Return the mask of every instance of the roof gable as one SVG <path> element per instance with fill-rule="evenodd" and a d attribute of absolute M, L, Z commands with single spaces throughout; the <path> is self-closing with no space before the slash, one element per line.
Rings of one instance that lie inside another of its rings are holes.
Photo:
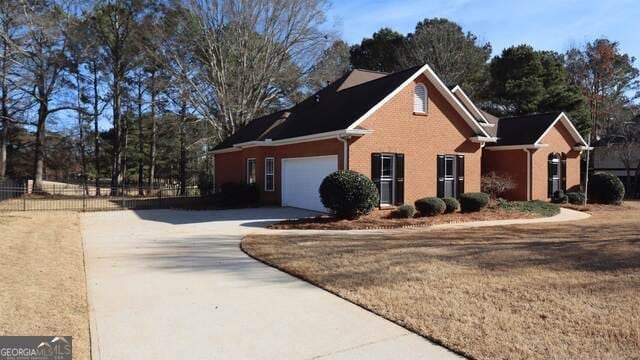
<path fill-rule="evenodd" d="M 497 123 L 497 133 L 498 141 L 491 147 L 512 146 L 544 146 L 543 141 L 545 137 L 554 126 L 559 122 L 563 124 L 575 143 L 570 146 L 586 146 L 586 142 L 582 137 L 566 115 L 562 112 L 549 112 L 547 113 L 533 114 L 509 117 L 500 118 Z"/>
<path fill-rule="evenodd" d="M 329 133 L 342 130 L 349 131 L 359 130 L 361 123 L 421 74 L 425 75 L 469 125 L 482 141 L 491 141 L 492 139 L 469 112 L 434 73 L 428 65 L 422 65 L 391 74 L 359 70 L 354 70 L 335 81 L 308 98 L 289 109 L 264 116 L 254 120 L 213 149 L 218 150 L 232 147 L 237 144 L 258 141 L 275 141 Z"/>

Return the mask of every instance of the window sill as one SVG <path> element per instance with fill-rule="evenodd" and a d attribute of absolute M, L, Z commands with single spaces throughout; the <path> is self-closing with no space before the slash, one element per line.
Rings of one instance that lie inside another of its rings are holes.
<path fill-rule="evenodd" d="M 428 113 L 424 112 L 413 112 L 413 115 L 418 116 L 426 116 L 424 117 L 428 116 Z"/>

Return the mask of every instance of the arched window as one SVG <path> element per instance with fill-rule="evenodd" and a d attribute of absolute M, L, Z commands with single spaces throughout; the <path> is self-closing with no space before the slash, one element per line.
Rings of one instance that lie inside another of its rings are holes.
<path fill-rule="evenodd" d="M 427 90 L 424 84 L 420 83 L 415 86 L 414 93 L 414 113 L 427 113 Z"/>

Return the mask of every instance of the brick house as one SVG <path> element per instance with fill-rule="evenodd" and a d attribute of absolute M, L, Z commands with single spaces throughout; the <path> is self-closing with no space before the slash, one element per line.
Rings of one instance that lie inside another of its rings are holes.
<path fill-rule="evenodd" d="M 518 186 L 509 196 L 515 199 L 549 198 L 546 184 L 555 190 L 579 184 L 579 155 L 586 145 L 564 113 L 522 116 L 523 131 L 514 131 L 516 118 L 498 119 L 478 109 L 458 86 L 450 91 L 427 64 L 391 74 L 359 70 L 353 70 L 295 106 L 254 120 L 213 149 L 216 188 L 227 182 L 255 183 L 260 190 L 261 202 L 323 211 L 317 188 L 325 176 L 339 169 L 350 169 L 370 176 L 380 191 L 381 207 L 412 203 L 419 198 L 427 196 L 457 196 L 464 192 L 480 191 L 481 173 L 488 171 L 504 173 L 515 179 Z"/>

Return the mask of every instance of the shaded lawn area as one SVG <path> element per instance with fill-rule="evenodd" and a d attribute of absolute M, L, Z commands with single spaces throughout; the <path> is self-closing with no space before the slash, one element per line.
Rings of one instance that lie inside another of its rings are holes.
<path fill-rule="evenodd" d="M 591 218 L 577 223 L 557 223 L 442 231 L 413 230 L 383 235 L 250 236 L 242 241 L 242 248 L 251 255 L 324 288 L 467 356 L 484 359 L 503 358 L 516 359 L 523 358 L 638 358 L 640 349 L 640 203 L 634 202 L 622 207 L 596 207 Z"/>
<path fill-rule="evenodd" d="M 0 335 L 73 336 L 73 359 L 89 359 L 89 322 L 86 292 L 86 282 L 83 261 L 83 252 L 79 224 L 79 217 L 77 213 L 58 212 L 53 214 L 44 212 L 22 213 L 0 213 L 0 253 L 2 257 L 0 264 Z"/>

